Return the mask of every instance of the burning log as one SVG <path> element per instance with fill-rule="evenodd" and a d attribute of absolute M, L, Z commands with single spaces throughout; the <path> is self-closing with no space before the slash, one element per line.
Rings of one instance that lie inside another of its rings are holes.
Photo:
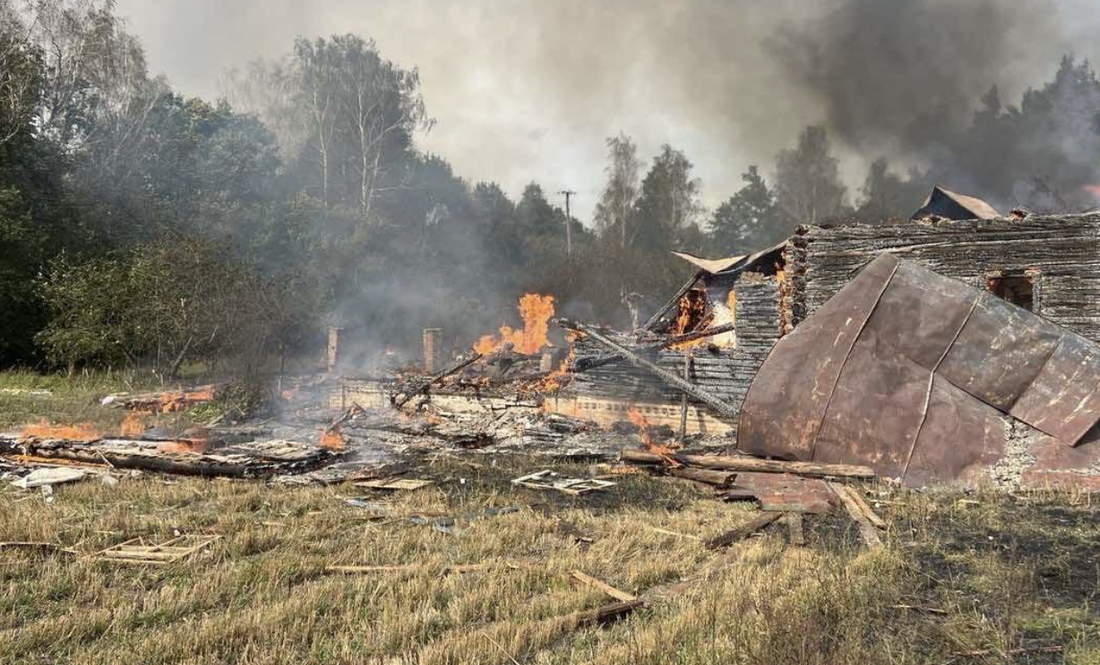
<path fill-rule="evenodd" d="M 395 407 L 400 408 L 406 403 L 414 397 L 428 390 L 431 385 L 461 370 L 479 360 L 483 357 L 483 354 L 475 352 L 468 357 L 444 369 L 437 372 L 421 383 L 416 387 L 400 395 L 395 394 L 391 399 L 391 402 Z"/>
<path fill-rule="evenodd" d="M 642 330 L 652 330 L 670 311 L 678 306 L 680 299 L 690 291 L 702 277 L 702 273 L 698 272 L 688 282 L 684 284 L 676 294 L 672 296 L 668 302 L 660 309 L 650 317 L 650 319 L 642 326 Z"/>
<path fill-rule="evenodd" d="M 735 330 L 735 324 L 726 324 L 712 327 L 703 330 L 670 336 L 653 343 L 641 345 L 635 350 L 641 352 L 651 352 L 679 344 L 695 341 L 725 333 Z M 592 358 L 579 359 L 574 366 L 574 371 L 581 372 L 625 360 L 625 356 L 619 353 L 612 353 Z"/>
<path fill-rule="evenodd" d="M 825 476 L 859 478 L 873 478 L 875 474 L 868 466 L 775 460 L 745 457 L 688 455 L 679 454 L 677 460 L 696 467 L 748 472 L 783 473 L 810 476 Z M 627 462 L 653 465 L 666 464 L 666 459 L 662 455 L 636 450 L 624 449 L 621 454 L 621 459 Z"/>
<path fill-rule="evenodd" d="M 654 363 L 642 357 L 587 325 L 562 319 L 557 319 L 558 324 L 566 328 L 579 331 L 591 339 L 607 347 L 623 357 L 634 366 L 649 372 L 666 383 L 680 390 L 689 396 L 707 405 L 720 415 L 733 421 L 737 419 L 739 414 L 730 404 L 684 379 L 660 367 Z"/>

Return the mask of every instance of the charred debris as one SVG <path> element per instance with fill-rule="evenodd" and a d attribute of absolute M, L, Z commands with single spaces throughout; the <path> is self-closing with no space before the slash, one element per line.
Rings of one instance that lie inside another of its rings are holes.
<path fill-rule="evenodd" d="M 341 357 L 341 329 L 330 330 L 325 373 L 280 383 L 281 414 L 239 425 L 216 423 L 178 435 L 138 426 L 113 434 L 45 426 L 0 436 L 0 462 L 26 486 L 72 482 L 88 473 L 111 477 L 143 471 L 310 483 L 352 481 L 373 491 L 413 491 L 432 482 L 413 473 L 419 462 L 443 454 L 522 452 L 528 455 L 616 462 L 601 476 L 568 479 L 539 464 L 513 486 L 580 496 L 615 491 L 614 475 L 630 471 L 668 476 L 710 487 L 721 501 L 755 501 L 764 513 L 779 513 L 794 535 L 803 514 L 843 508 L 858 524 L 869 546 L 877 545 L 882 522 L 849 482 L 874 480 L 913 487 L 933 485 L 1100 489 L 1100 214 L 1000 216 L 981 201 L 937 188 L 914 220 L 896 225 L 803 226 L 787 241 L 751 254 L 715 259 L 677 253 L 696 269 L 692 277 L 636 330 L 621 331 L 555 317 L 553 296 L 528 294 L 518 303 L 523 328 L 503 327 L 462 352 L 448 353 L 443 329 L 424 329 L 422 358 L 416 367 L 396 367 L 387 354 L 364 375 Z M 164 393 L 109 396 L 103 402 L 135 414 L 186 409 L 214 398 L 218 385 Z M 779 519 L 773 516 L 715 540 L 713 547 L 723 547 Z M 58 469 L 33 478 L 24 472 L 36 468 Z"/>

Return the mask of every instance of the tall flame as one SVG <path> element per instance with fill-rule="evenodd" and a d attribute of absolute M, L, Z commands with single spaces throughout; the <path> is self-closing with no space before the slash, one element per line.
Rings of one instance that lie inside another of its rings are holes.
<path fill-rule="evenodd" d="M 669 334 L 678 335 L 702 329 L 706 327 L 713 318 L 713 313 L 708 312 L 708 302 L 705 292 L 693 288 L 680 298 L 678 304 L 677 315 L 670 325 Z M 671 349 L 681 350 L 702 345 L 708 343 L 706 338 L 670 345 Z"/>
<path fill-rule="evenodd" d="M 537 353 L 542 347 L 549 345 L 547 334 L 549 329 L 549 322 L 554 314 L 554 296 L 529 293 L 521 297 L 518 304 L 518 309 L 524 324 L 521 330 L 514 329 L 509 326 L 502 326 L 496 335 L 484 335 L 473 345 L 476 353 L 487 354 L 500 350 L 506 343 L 512 343 L 517 352 L 529 355 Z"/>

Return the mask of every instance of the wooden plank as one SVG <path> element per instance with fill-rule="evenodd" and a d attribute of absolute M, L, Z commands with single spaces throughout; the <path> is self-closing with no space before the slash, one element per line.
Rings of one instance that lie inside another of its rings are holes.
<path fill-rule="evenodd" d="M 866 501 L 862 495 L 857 489 L 849 487 L 848 490 L 851 496 L 867 519 L 877 528 L 884 529 L 887 527 L 887 523 L 876 513 Z"/>
<path fill-rule="evenodd" d="M 623 602 L 629 602 L 637 600 L 637 597 L 633 595 L 618 589 L 598 579 L 588 575 L 579 570 L 572 570 L 571 576 L 581 582 L 597 589 L 609 596 Z"/>
<path fill-rule="evenodd" d="M 859 525 L 861 537 L 866 545 L 870 548 L 875 548 L 882 545 L 881 539 L 876 529 L 860 508 L 857 502 L 849 493 L 851 489 L 845 486 L 834 483 L 828 483 L 837 495 L 853 520 Z"/>
<path fill-rule="evenodd" d="M 679 458 L 690 465 L 705 468 L 725 469 L 731 471 L 753 471 L 769 473 L 789 473 L 797 475 L 863 478 L 872 478 L 876 475 L 869 466 L 775 460 L 747 457 L 700 455 L 680 455 Z M 647 464 L 664 464 L 663 456 L 639 450 L 625 449 L 621 453 L 621 460 L 628 462 Z"/>
<path fill-rule="evenodd" d="M 74 555 L 79 554 L 74 550 L 66 548 L 54 543 L 43 542 L 15 541 L 13 542 L 0 542 L 0 550 L 29 550 L 47 553 L 58 553 L 70 555 Z"/>
<path fill-rule="evenodd" d="M 643 600 L 637 599 L 632 601 L 626 601 L 613 603 L 591 610 L 580 611 L 569 615 L 570 623 L 577 628 L 581 628 L 596 624 L 602 625 L 618 619 L 645 605 Z"/>
<path fill-rule="evenodd" d="M 780 518 L 783 514 L 775 512 L 759 513 L 748 521 L 732 529 L 706 541 L 706 548 L 711 549 L 716 549 L 730 545 L 749 536 L 760 529 Z"/>
<path fill-rule="evenodd" d="M 431 480 L 405 478 L 399 478 L 397 479 L 380 479 L 361 481 L 353 483 L 354 486 L 363 488 L 396 491 L 413 491 L 434 484 Z"/>
<path fill-rule="evenodd" d="M 801 513 L 795 512 L 790 512 L 785 515 L 784 520 L 788 528 L 790 544 L 796 546 L 803 546 L 806 544 L 803 526 L 803 521 Z"/>

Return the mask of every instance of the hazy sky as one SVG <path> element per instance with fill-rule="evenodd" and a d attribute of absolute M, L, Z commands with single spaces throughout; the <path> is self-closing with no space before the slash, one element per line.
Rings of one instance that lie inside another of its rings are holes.
<path fill-rule="evenodd" d="M 775 152 L 791 142 L 801 127 L 836 115 L 836 100 L 823 91 L 838 69 L 820 65 L 815 55 L 845 50 L 852 29 L 866 36 L 864 47 L 873 48 L 880 29 L 859 24 L 867 14 L 858 5 L 886 0 L 689 0 L 682 2 L 639 0 L 464 0 L 118 0 L 117 9 L 143 41 L 151 67 L 184 93 L 217 97 L 219 75 L 256 57 L 277 57 L 289 51 L 294 37 L 353 32 L 375 40 L 383 56 L 405 67 L 419 67 L 427 109 L 438 124 L 417 144 L 447 158 L 468 181 L 495 180 L 515 197 L 533 179 L 551 193 L 566 187 L 579 191 L 575 213 L 587 221 L 602 186 L 606 137 L 621 130 L 634 137 L 647 163 L 665 141 L 685 151 L 702 179 L 704 203 L 712 207 L 738 189 L 745 166 L 758 162 L 767 176 L 772 171 Z M 1056 68 L 1059 55 L 1071 50 L 1086 58 L 1100 50 L 1092 36 L 1100 25 L 1096 0 L 958 0 L 970 9 L 964 31 L 949 0 L 907 0 L 909 9 L 929 4 L 932 18 L 925 24 L 899 12 L 883 12 L 882 39 L 896 44 L 898 35 L 921 42 L 943 25 L 939 38 L 967 45 L 986 28 L 989 47 L 966 56 L 975 62 L 932 66 L 933 77 L 955 77 L 957 69 L 972 69 L 957 85 L 1000 85 L 1005 100 L 1015 102 L 1024 86 L 1043 83 Z M 882 77 L 903 81 L 915 71 L 927 72 L 928 50 L 901 59 L 897 73 L 879 67 L 852 73 L 869 80 L 864 88 L 843 85 L 848 105 L 873 97 Z M 866 161 L 841 139 L 837 148 L 850 184 L 858 187 Z M 791 42 L 812 43 L 813 48 L 792 53 Z M 877 56 L 873 53 L 855 57 L 855 68 Z M 816 43 L 819 33 L 833 42 Z M 905 34 L 915 24 L 921 32 Z"/>

